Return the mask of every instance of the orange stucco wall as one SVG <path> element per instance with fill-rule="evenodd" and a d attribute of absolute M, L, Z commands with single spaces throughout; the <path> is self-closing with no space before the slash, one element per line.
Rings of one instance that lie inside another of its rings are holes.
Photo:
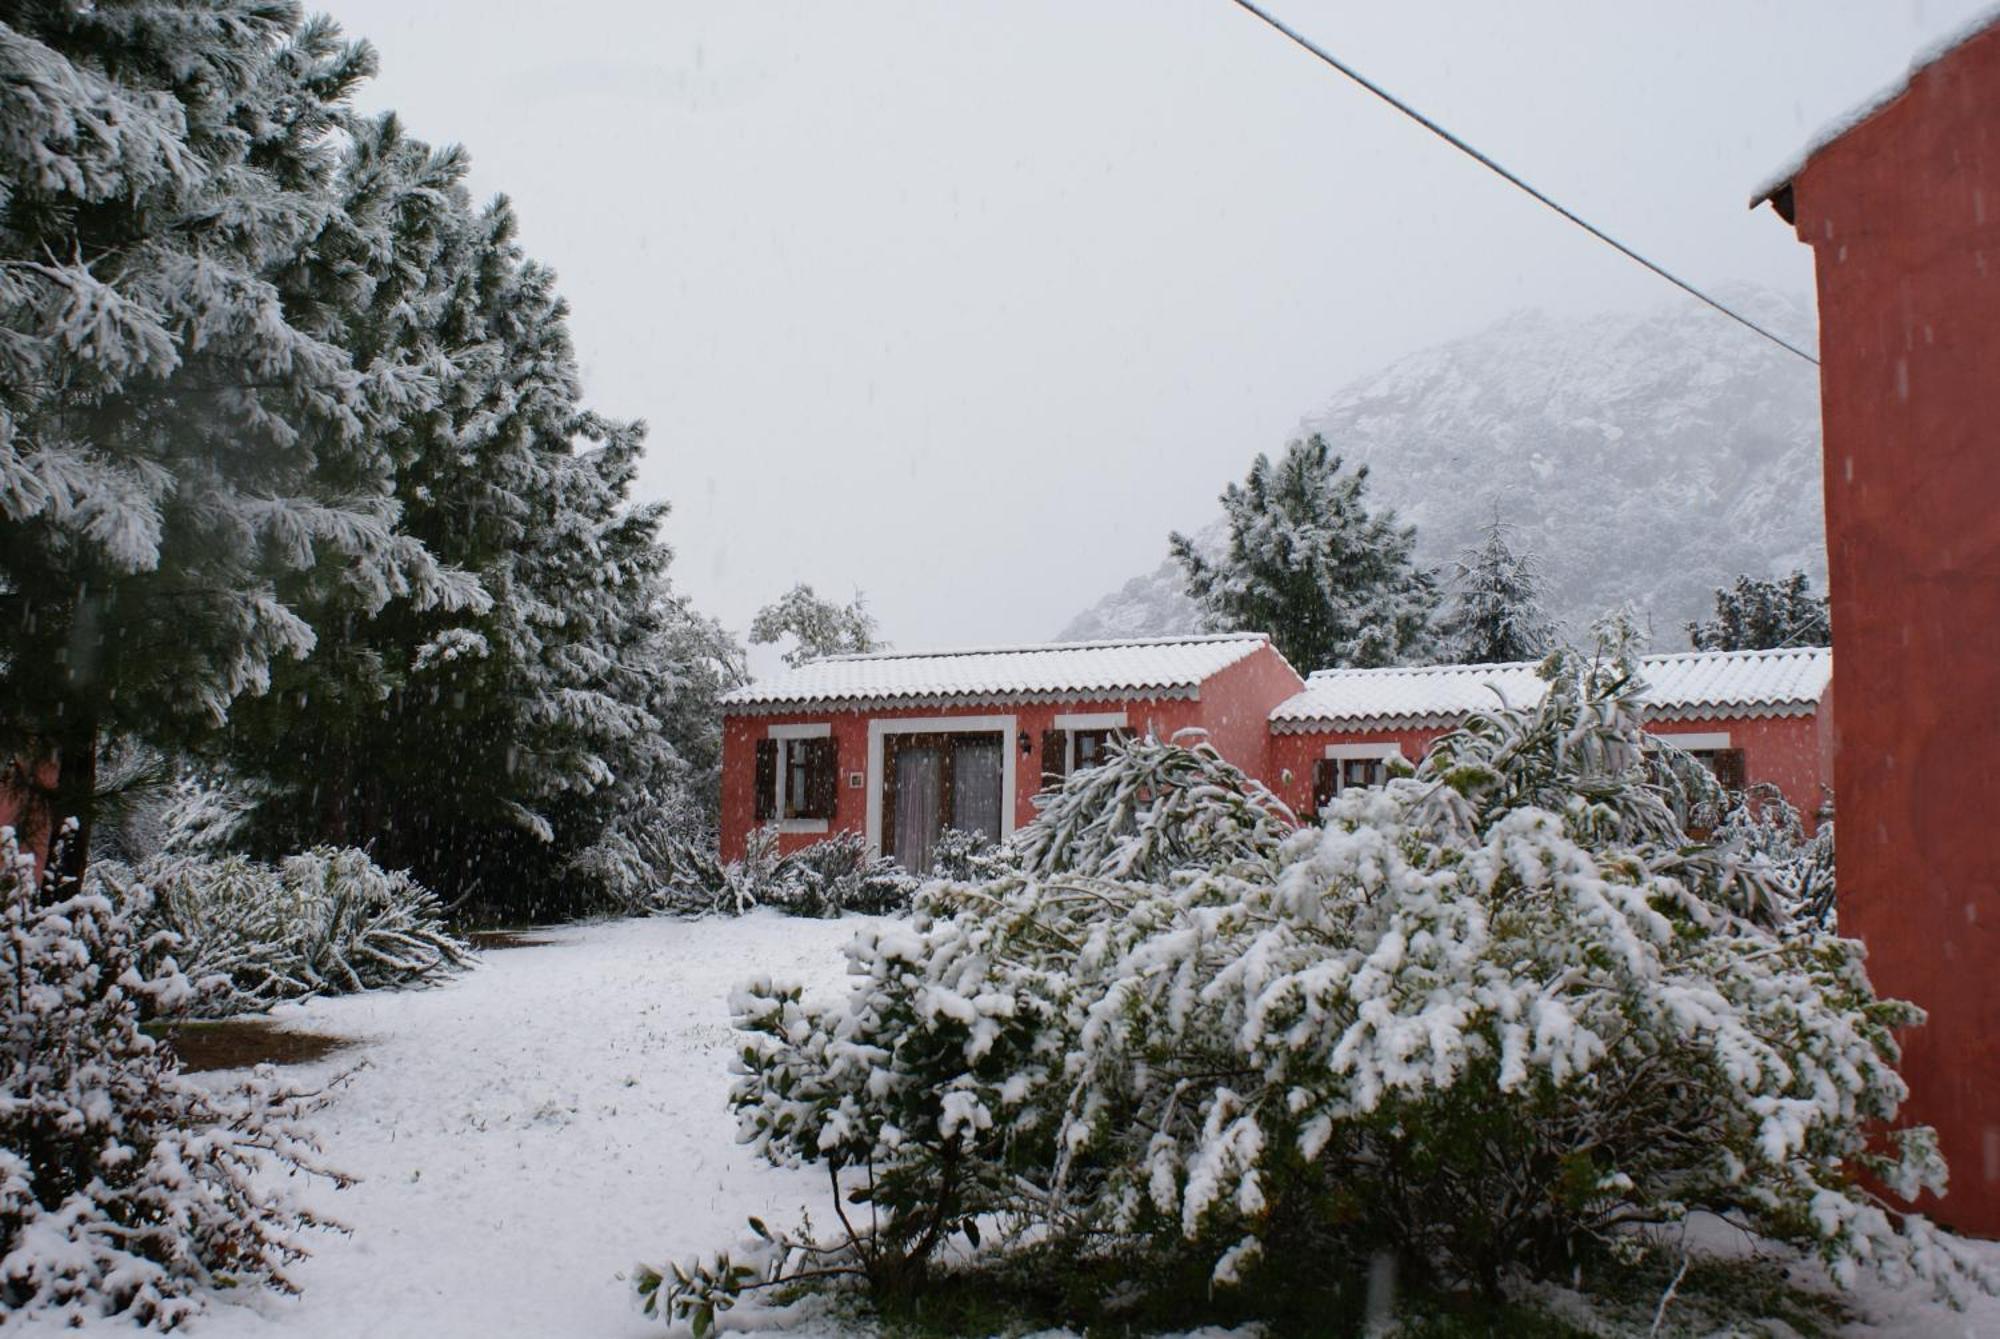
<path fill-rule="evenodd" d="M 1127 699 L 1049 703 L 981 704 L 860 711 L 819 711 L 725 716 L 721 810 L 721 849 L 724 860 L 740 859 L 755 821 L 754 747 L 774 724 L 827 722 L 836 745 L 841 782 L 828 832 L 865 830 L 870 783 L 867 776 L 869 721 L 955 718 L 1013 717 L 1007 746 L 1015 761 L 1014 823 L 1017 828 L 1031 821 L 1042 775 L 1041 738 L 1058 716 L 1124 711 L 1130 730 L 1168 737 L 1185 728 L 1203 729 L 1222 755 L 1254 775 L 1265 769 L 1268 715 L 1279 702 L 1299 691 L 1303 683 L 1275 651 L 1266 646 L 1205 680 L 1192 699 Z M 824 839 L 827 834 L 780 832 L 780 850 L 788 852 Z M 1031 751 L 1023 756 L 1016 742 L 1021 731 L 1027 734 Z M 860 787 L 849 786 L 851 775 L 863 773 Z"/>
<path fill-rule="evenodd" d="M 1840 732 L 1838 757 L 1840 926 L 1865 941 L 1877 991 L 1921 1003 L 1931 1020 L 1905 1037 L 1906 1116 L 1936 1126 L 1951 1169 L 1951 1193 L 1931 1210 L 1961 1230 L 2000 1235 L 2000 844 L 1993 832 L 2000 801 L 2000 444 L 2000 27 L 1991 27 L 1915 76 L 1904 94 L 1815 155 L 1792 183 L 1797 232 L 1815 251 L 1821 332 L 1826 504 Z"/>

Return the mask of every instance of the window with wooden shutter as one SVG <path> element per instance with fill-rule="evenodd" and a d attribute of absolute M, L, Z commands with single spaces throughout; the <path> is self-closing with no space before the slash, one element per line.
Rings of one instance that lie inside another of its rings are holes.
<path fill-rule="evenodd" d="M 755 821 L 762 823 L 772 821 L 776 816 L 779 761 L 779 742 L 767 739 L 756 741 L 754 775 L 755 801 Z"/>
<path fill-rule="evenodd" d="M 1040 743 L 1040 761 L 1043 789 L 1048 790 L 1059 789 L 1065 780 L 1068 769 L 1068 732 L 1059 728 L 1042 731 Z"/>
<path fill-rule="evenodd" d="M 1071 751 L 1074 769 L 1079 770 L 1100 765 L 1106 760 L 1112 741 L 1127 738 L 1130 732 L 1122 728 L 1081 729 L 1071 732 Z"/>
<path fill-rule="evenodd" d="M 806 791 L 809 811 L 798 816 L 831 820 L 835 815 L 838 799 L 838 758 L 836 741 L 830 737 L 800 742 L 812 746 L 808 751 Z"/>
<path fill-rule="evenodd" d="M 1747 788 L 1747 769 L 1744 749 L 1722 749 L 1711 752 L 1706 759 L 1717 781 L 1724 787 L 1733 791 L 1741 791 Z"/>
<path fill-rule="evenodd" d="M 829 737 L 782 740 L 782 817 L 787 820 L 823 820 L 832 817 L 837 794 L 837 767 L 833 740 Z"/>
<path fill-rule="evenodd" d="M 1324 758 L 1315 761 L 1313 769 L 1313 784 L 1312 801 L 1314 814 L 1323 810 L 1333 799 L 1338 792 L 1340 775 L 1339 760 Z"/>

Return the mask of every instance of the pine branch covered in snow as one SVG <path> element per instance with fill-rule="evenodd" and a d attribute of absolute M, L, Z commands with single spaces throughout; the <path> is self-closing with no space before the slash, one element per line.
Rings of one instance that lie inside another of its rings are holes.
<path fill-rule="evenodd" d="M 102 1314 L 168 1330 L 198 1312 L 209 1292 L 231 1286 L 296 1291 L 288 1270 L 305 1255 L 303 1232 L 328 1225 L 300 1205 L 286 1177 L 301 1173 L 345 1181 L 319 1163 L 318 1149 L 299 1122 L 319 1098 L 278 1084 L 267 1069 L 234 1086 L 197 1085 L 182 1078 L 172 1058 L 139 1029 L 141 1008 L 178 1008 L 194 991 L 168 958 L 157 972 L 146 966 L 171 951 L 170 937 L 140 935 L 147 900 L 142 892 L 82 891 L 36 877 L 32 860 L 17 849 L 11 829 L 0 831 L 0 1150 L 0 1309 L 15 1315 L 49 1314 L 72 1325 Z"/>

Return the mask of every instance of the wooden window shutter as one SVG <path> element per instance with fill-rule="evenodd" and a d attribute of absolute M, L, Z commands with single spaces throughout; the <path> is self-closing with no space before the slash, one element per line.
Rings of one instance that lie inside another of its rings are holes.
<path fill-rule="evenodd" d="M 838 799 L 838 758 L 836 741 L 829 737 L 808 741 L 810 748 L 807 758 L 807 787 L 810 816 L 829 820 L 834 817 Z"/>
<path fill-rule="evenodd" d="M 1714 754 L 1714 775 L 1721 785 L 1732 791 L 1741 791 L 1747 788 L 1747 769 L 1744 749 L 1723 749 Z"/>
<path fill-rule="evenodd" d="M 1335 759 L 1323 758 L 1315 761 L 1313 769 L 1312 798 L 1314 812 L 1318 813 L 1330 804 L 1338 791 L 1340 762 Z"/>
<path fill-rule="evenodd" d="M 1051 729 L 1041 732 L 1040 757 L 1043 788 L 1052 790 L 1060 787 L 1067 774 L 1068 737 L 1066 730 Z"/>
<path fill-rule="evenodd" d="M 777 740 L 765 739 L 756 742 L 754 774 L 755 801 L 754 816 L 758 823 L 770 822 L 776 815 L 776 797 L 778 778 L 779 744 Z"/>

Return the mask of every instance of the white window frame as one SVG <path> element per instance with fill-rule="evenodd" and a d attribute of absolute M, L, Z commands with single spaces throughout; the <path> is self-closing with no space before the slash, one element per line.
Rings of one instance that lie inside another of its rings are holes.
<path fill-rule="evenodd" d="M 830 832 L 830 819 L 787 819 L 782 817 L 785 807 L 785 789 L 791 744 L 795 741 L 831 738 L 831 722 L 809 722 L 805 723 L 773 724 L 767 727 L 767 738 L 778 743 L 778 750 L 773 813 L 780 816 L 773 821 L 778 831 L 785 834 L 820 835 Z"/>
<path fill-rule="evenodd" d="M 1336 743 L 1324 745 L 1324 759 L 1339 761 L 1379 761 L 1383 766 L 1384 781 L 1388 778 L 1389 764 L 1407 761 L 1399 742 Z M 1336 769 L 1336 796 L 1346 789 L 1342 769 Z"/>
<path fill-rule="evenodd" d="M 1129 729 L 1128 712 L 1112 712 L 1056 714 L 1052 720 L 1050 728 L 1063 731 L 1065 736 L 1063 776 L 1067 777 L 1076 771 L 1076 732 L 1090 730 Z"/>
<path fill-rule="evenodd" d="M 1648 729 L 1647 735 L 1690 753 L 1732 749 L 1731 734 L 1726 731 L 1697 732 Z"/>
<path fill-rule="evenodd" d="M 1002 745 L 1002 789 L 1001 836 L 1003 840 L 1015 829 L 1018 718 L 1014 715 L 871 719 L 868 725 L 865 843 L 869 850 L 881 856 L 885 737 L 895 734 L 963 733 L 968 734 L 999 733 Z"/>

